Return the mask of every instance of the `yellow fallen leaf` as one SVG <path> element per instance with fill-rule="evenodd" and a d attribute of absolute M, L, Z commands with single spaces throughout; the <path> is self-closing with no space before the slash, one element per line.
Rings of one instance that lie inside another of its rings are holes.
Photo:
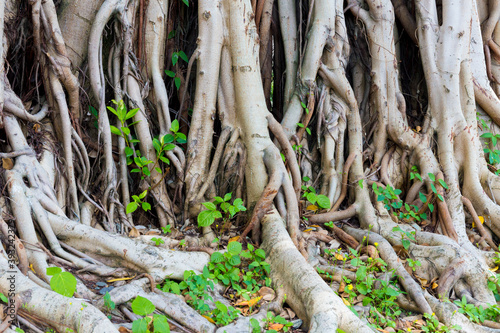
<path fill-rule="evenodd" d="M 309 226 L 312 227 L 318 228 L 321 226 L 317 225 L 314 224 Z"/>
<path fill-rule="evenodd" d="M 120 278 L 112 279 L 105 281 L 108 283 L 110 283 L 118 281 L 124 281 L 133 279 L 137 276 L 135 275 L 132 277 L 128 277 Z"/>
<path fill-rule="evenodd" d="M 231 238 L 230 238 L 228 242 L 229 243 L 236 241 L 239 241 L 237 240 L 241 237 L 240 236 L 236 236 Z"/>
<path fill-rule="evenodd" d="M 12 160 L 13 159 L 7 158 L 2 158 L 2 167 L 6 170 L 11 170 L 13 168 L 14 164 Z"/>
<path fill-rule="evenodd" d="M 339 253 L 335 253 L 335 258 L 338 260 L 342 260 L 344 259 L 343 255 Z"/>
<path fill-rule="evenodd" d="M 282 329 L 284 325 L 282 324 L 274 323 L 275 324 L 271 324 L 269 327 L 270 330 L 274 330 L 279 331 Z"/>
<path fill-rule="evenodd" d="M 434 282 L 432 285 L 432 289 L 436 289 L 438 287 L 438 283 Z"/>
<path fill-rule="evenodd" d="M 30 264 L 29 267 L 33 272 L 34 273 L 36 273 L 34 269 L 32 264 Z"/>
<path fill-rule="evenodd" d="M 314 205 L 310 205 L 309 206 L 308 205 L 306 209 L 308 210 L 315 211 L 319 210 L 318 209 L 318 206 Z"/>
<path fill-rule="evenodd" d="M 308 232 L 316 230 L 313 228 L 307 228 L 309 229 L 305 229 L 304 232 Z"/>
<path fill-rule="evenodd" d="M 349 301 L 342 297 L 343 302 L 346 306 L 350 306 L 351 305 Z"/>
<path fill-rule="evenodd" d="M 209 321 L 210 322 L 214 324 L 215 324 L 215 322 L 211 317 L 204 315 L 201 316 L 203 317 Z"/>
<path fill-rule="evenodd" d="M 481 222 L 481 224 L 484 224 L 484 217 L 482 216 L 478 216 L 478 217 Z"/>
<path fill-rule="evenodd" d="M 499 267 L 497 266 L 491 269 L 489 270 L 493 272 L 494 272 L 498 270 Z"/>
<path fill-rule="evenodd" d="M 256 305 L 262 298 L 262 296 L 260 296 L 255 298 L 248 300 L 250 301 L 245 301 L 239 302 L 234 305 L 238 306 L 245 306 L 252 307 Z"/>
<path fill-rule="evenodd" d="M 262 296 L 260 296 L 252 299 L 248 302 L 248 306 L 251 307 L 255 306 L 262 298 Z"/>

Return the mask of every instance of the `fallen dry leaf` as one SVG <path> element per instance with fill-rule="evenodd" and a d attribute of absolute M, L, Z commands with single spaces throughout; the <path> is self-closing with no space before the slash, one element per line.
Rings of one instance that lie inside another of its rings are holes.
<path fill-rule="evenodd" d="M 211 317 L 204 315 L 201 316 L 203 317 L 209 321 L 210 322 L 214 324 L 215 324 L 215 322 Z"/>
<path fill-rule="evenodd" d="M 279 324 L 275 323 L 276 324 L 271 324 L 269 327 L 270 330 L 274 330 L 279 331 L 283 328 L 284 325 L 283 324 Z"/>
<path fill-rule="evenodd" d="M 261 298 L 266 301 L 271 301 L 276 297 L 275 293 L 273 289 L 268 287 L 262 287 L 258 292 L 259 295 L 263 297 Z"/>
<path fill-rule="evenodd" d="M 14 164 L 12 160 L 13 159 L 7 158 L 2 158 L 2 167 L 6 170 L 11 170 L 13 168 Z"/>
<path fill-rule="evenodd" d="M 129 233 L 129 237 L 133 238 L 138 237 L 140 236 L 140 232 L 135 228 L 132 228 Z"/>

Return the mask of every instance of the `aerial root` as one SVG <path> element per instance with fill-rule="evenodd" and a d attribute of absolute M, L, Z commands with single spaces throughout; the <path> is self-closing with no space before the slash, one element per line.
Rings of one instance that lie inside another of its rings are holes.
<path fill-rule="evenodd" d="M 348 178 L 349 170 L 356 157 L 356 152 L 352 152 L 348 157 L 345 163 L 343 171 L 342 180 L 342 187 L 340 195 L 338 199 L 333 206 L 329 212 L 334 212 L 338 209 L 345 198 L 347 192 Z"/>
<path fill-rule="evenodd" d="M 289 140 L 288 140 L 281 124 L 275 120 L 274 116 L 268 114 L 267 119 L 269 128 L 274 135 L 284 153 L 287 162 L 292 176 L 293 187 L 297 197 L 298 201 L 300 197 L 300 192 L 302 181 L 300 174 L 300 169 L 294 152 Z"/>
<path fill-rule="evenodd" d="M 271 213 L 264 215 L 262 220 L 263 238 L 262 248 L 266 251 L 271 270 L 271 275 L 274 285 L 283 287 L 283 291 L 287 296 L 286 301 L 299 318 L 303 319 L 310 332 L 330 332 L 338 327 L 347 332 L 358 332 L 363 333 L 372 331 L 360 319 L 350 312 L 343 313 L 340 317 L 335 310 L 344 307 L 343 302 L 322 279 L 300 254 L 290 238 L 284 226 L 283 221 L 277 211 L 273 209 Z"/>
<path fill-rule="evenodd" d="M 469 211 L 479 232 L 481 235 L 481 239 L 485 239 L 489 246 L 496 251 L 500 251 L 496 245 L 492 239 L 491 234 L 485 230 L 485 228 L 479 218 L 470 200 L 463 196 L 462 197 L 462 201 Z"/>

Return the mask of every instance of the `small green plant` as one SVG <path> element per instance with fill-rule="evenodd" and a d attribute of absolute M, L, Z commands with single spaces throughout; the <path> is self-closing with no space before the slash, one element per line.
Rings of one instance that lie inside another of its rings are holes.
<path fill-rule="evenodd" d="M 266 317 L 263 321 L 264 328 L 266 333 L 288 332 L 291 331 L 291 326 L 292 328 L 293 323 L 288 321 L 279 315 L 275 316 L 271 311 L 267 311 Z M 261 325 L 257 319 L 251 317 L 250 321 L 250 325 L 252 329 L 252 333 L 260 333 L 262 330 Z"/>
<path fill-rule="evenodd" d="M 500 307 L 496 304 L 490 306 L 484 309 L 482 306 L 477 307 L 473 304 L 468 304 L 464 295 L 461 300 L 455 300 L 453 303 L 459 307 L 458 311 L 463 314 L 467 316 L 470 320 L 476 323 L 482 323 L 486 320 L 498 322 L 500 318 Z"/>
<path fill-rule="evenodd" d="M 106 293 L 103 298 L 104 302 L 104 305 L 108 312 L 110 312 L 114 310 L 115 308 L 115 302 L 112 301 L 109 292 L 106 292 Z"/>
<path fill-rule="evenodd" d="M 227 306 L 219 301 L 216 301 L 215 304 L 216 308 L 215 309 L 211 311 L 212 317 L 216 323 L 220 324 L 221 325 L 227 325 L 236 319 L 241 311 L 231 306 Z"/>
<path fill-rule="evenodd" d="M 489 164 L 491 165 L 495 165 L 500 163 L 500 150 L 494 149 L 497 143 L 500 138 L 500 134 L 496 134 L 495 136 L 494 134 L 487 132 L 489 133 L 483 133 L 480 137 L 485 139 L 490 139 L 489 142 L 486 140 L 486 148 L 484 148 L 484 153 L 487 155 Z M 498 170 L 494 173 L 498 174 L 500 171 Z M 493 148 L 493 149 L 490 149 L 490 147 Z"/>
<path fill-rule="evenodd" d="M 306 198 L 308 202 L 312 205 L 311 210 L 318 210 L 318 208 L 325 209 L 329 209 L 331 205 L 329 198 L 325 195 L 317 194 L 315 189 L 311 186 L 308 186 L 302 185 L 302 189 L 304 192 L 302 196 Z M 307 182 L 311 179 L 308 177 L 303 177 L 303 182 Z"/>
<path fill-rule="evenodd" d="M 435 315 L 435 314 L 424 313 L 424 316 L 426 321 L 426 325 L 420 328 L 425 332 L 434 333 L 447 333 L 452 331 L 453 330 L 461 330 L 461 327 L 457 325 L 454 325 L 450 327 L 440 324 L 439 321 Z"/>
<path fill-rule="evenodd" d="M 397 296 L 402 293 L 394 282 L 378 279 L 375 277 L 378 272 L 386 272 L 387 264 L 380 258 L 369 258 L 367 263 L 360 259 L 360 253 L 349 247 L 350 255 L 350 264 L 356 268 L 356 280 L 352 281 L 344 276 L 343 278 L 345 285 L 344 291 L 348 296 L 348 304 L 352 304 L 359 294 L 364 295 L 363 302 L 363 306 L 370 306 L 370 316 L 369 320 L 370 324 L 376 328 L 391 327 L 396 328 L 395 318 L 401 314 L 401 310 L 396 302 Z M 339 251 L 333 251 L 333 255 L 336 259 L 344 261 L 344 263 L 348 260 L 347 256 L 342 256 Z M 356 313 L 352 306 L 349 306 L 352 311 Z M 378 287 L 374 287 L 377 281 Z"/>
<path fill-rule="evenodd" d="M 190 62 L 187 56 L 184 51 L 179 51 L 177 52 L 173 52 L 172 57 L 172 65 L 175 66 L 180 58 L 186 62 Z M 178 91 L 180 89 L 181 81 L 180 77 L 176 76 L 176 73 L 172 71 L 166 70 L 165 69 L 165 74 L 170 77 L 174 79 L 174 83 Z M 189 6 L 189 0 L 183 0 L 184 3 L 188 6 Z"/>
<path fill-rule="evenodd" d="M 421 262 L 418 260 L 414 260 L 410 258 L 407 259 L 408 264 L 412 269 L 414 272 L 416 269 L 416 267 L 420 267 L 421 266 Z"/>
<path fill-rule="evenodd" d="M 171 225 L 166 225 L 168 226 L 162 227 L 161 228 L 164 234 L 167 234 L 172 232 L 171 227 Z"/>
<path fill-rule="evenodd" d="M 224 228 L 228 221 L 235 216 L 238 212 L 242 211 L 246 211 L 246 207 L 244 206 L 241 198 L 236 198 L 231 205 L 230 201 L 232 194 L 228 193 L 222 198 L 218 196 L 214 197 L 214 202 L 206 202 L 202 204 L 208 209 L 201 212 L 200 213 L 197 218 L 199 227 L 204 227 L 209 226 L 213 224 L 217 218 L 223 218 Z"/>
<path fill-rule="evenodd" d="M 417 179 L 422 182 L 423 182 L 423 180 L 421 176 L 417 167 L 418 166 L 413 165 L 411 168 L 410 173 L 410 180 Z"/>
<path fill-rule="evenodd" d="M 154 241 L 156 246 L 160 246 L 158 245 L 163 244 L 165 243 L 163 239 L 161 238 L 154 237 L 150 239 L 153 241 Z"/>
<path fill-rule="evenodd" d="M 228 244 L 226 253 L 216 252 L 212 253 L 210 263 L 203 268 L 202 274 L 196 274 L 192 271 L 184 271 L 184 279 L 180 283 L 167 279 L 164 284 L 158 287 L 163 291 L 184 295 L 187 302 L 189 304 L 202 315 L 210 316 L 218 325 L 226 325 L 235 319 L 239 315 L 239 310 L 227 306 L 222 303 L 211 311 L 207 302 L 212 301 L 212 297 L 208 293 L 209 290 L 214 290 L 214 283 L 220 283 L 227 287 L 248 301 L 263 285 L 270 286 L 272 280 L 268 277 L 269 271 L 269 265 L 265 260 L 265 252 L 261 249 L 256 249 L 249 243 L 247 249 L 243 251 L 241 243 L 233 241 Z"/>
<path fill-rule="evenodd" d="M 133 163 L 136 165 L 129 171 L 132 173 L 139 173 L 142 180 L 151 176 L 151 170 L 154 170 L 161 174 L 163 173 L 159 163 L 162 162 L 169 166 L 170 162 L 166 155 L 167 152 L 175 148 L 175 143 L 182 144 L 187 142 L 186 137 L 183 133 L 179 132 L 179 124 L 177 120 L 172 121 L 170 130 L 171 132 L 159 138 L 153 138 L 153 146 L 156 152 L 156 156 L 154 161 L 149 159 L 144 156 L 141 156 L 140 151 L 135 149 L 135 145 L 141 141 L 132 138 L 132 133 L 131 128 L 136 122 L 127 125 L 127 121 L 133 118 L 139 110 L 138 108 L 128 111 L 123 101 L 119 101 L 111 100 L 116 105 L 116 109 L 110 106 L 106 108 L 114 114 L 115 114 L 120 122 L 120 129 L 114 126 L 110 126 L 110 131 L 114 134 L 124 139 L 126 145 L 124 151 L 129 167 Z M 126 214 L 133 213 L 140 206 L 145 211 L 151 210 L 151 205 L 144 200 L 148 193 L 149 189 L 144 191 L 139 195 L 132 195 L 132 199 L 126 208 Z M 185 58 L 185 53 L 177 53 L 177 58 Z M 152 183 L 151 188 L 157 186 Z"/>
<path fill-rule="evenodd" d="M 168 324 L 168 320 L 165 315 L 153 314 L 151 319 L 151 315 L 156 309 L 153 303 L 147 299 L 138 295 L 131 304 L 132 309 L 133 313 L 144 317 L 133 321 L 132 326 L 132 333 L 147 333 L 151 331 L 147 327 L 152 323 L 154 328 L 154 332 L 162 332 L 169 333 L 170 329 Z"/>
<path fill-rule="evenodd" d="M 305 130 L 310 136 L 311 134 L 311 130 L 302 123 L 297 123 L 297 126 L 301 128 L 305 128 Z"/>
<path fill-rule="evenodd" d="M 52 290 L 64 296 L 68 297 L 72 297 L 76 290 L 77 282 L 76 278 L 72 274 L 68 272 L 62 271 L 61 267 L 49 267 L 46 269 L 46 273 L 48 276 L 52 276 L 50 280 L 50 285 Z"/>
<path fill-rule="evenodd" d="M 147 211 L 151 209 L 151 205 L 147 202 L 143 201 L 149 191 L 145 190 L 141 194 L 137 195 L 132 195 L 132 197 L 133 201 L 128 204 L 126 208 L 126 213 L 128 214 L 133 212 L 140 206 L 142 207 L 144 211 Z"/>
<path fill-rule="evenodd" d="M 395 227 L 391 230 L 395 232 L 400 232 L 402 241 L 401 239 L 401 241 L 403 246 L 406 250 L 408 250 L 411 243 L 411 241 L 415 242 L 415 231 L 410 231 L 412 232 L 405 231 L 398 226 Z"/>

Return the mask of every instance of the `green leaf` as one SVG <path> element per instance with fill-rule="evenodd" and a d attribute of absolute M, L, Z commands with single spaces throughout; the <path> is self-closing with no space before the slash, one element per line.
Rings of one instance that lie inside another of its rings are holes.
<path fill-rule="evenodd" d="M 209 226 L 214 223 L 215 219 L 214 215 L 211 210 L 206 210 L 201 212 L 200 212 L 197 218 L 198 224 L 198 226 L 203 227 Z"/>
<path fill-rule="evenodd" d="M 125 147 L 124 151 L 126 156 L 128 157 L 133 156 L 134 151 L 133 149 L 129 147 Z"/>
<path fill-rule="evenodd" d="M 254 318 L 251 318 L 250 320 L 250 324 L 254 332 L 257 331 L 258 333 L 262 332 L 261 331 L 260 325 L 258 320 Z"/>
<path fill-rule="evenodd" d="M 171 124 L 171 126 L 170 130 L 175 133 L 179 130 L 179 123 L 177 119 L 174 119 Z"/>
<path fill-rule="evenodd" d="M 409 240 L 405 239 L 403 239 L 402 242 L 403 247 L 407 250 L 408 250 L 411 243 Z"/>
<path fill-rule="evenodd" d="M 202 203 L 208 210 L 215 211 L 217 209 L 215 204 L 211 202 L 205 202 L 203 203 Z"/>
<path fill-rule="evenodd" d="M 323 195 L 317 195 L 317 198 L 316 196 L 318 206 L 324 209 L 329 209 L 331 204 L 329 199 L 327 196 Z"/>
<path fill-rule="evenodd" d="M 59 267 L 47 267 L 46 272 L 46 273 L 48 276 L 52 276 L 58 274 L 62 272 L 62 269 Z"/>
<path fill-rule="evenodd" d="M 426 197 L 423 193 L 419 192 L 419 197 L 422 203 L 426 203 L 427 202 L 427 198 Z"/>
<path fill-rule="evenodd" d="M 165 70 L 165 74 L 170 77 L 173 78 L 174 78 L 176 74 L 175 73 L 175 72 L 167 70 Z"/>
<path fill-rule="evenodd" d="M 133 213 L 136 209 L 137 211 L 138 205 L 136 202 L 132 202 L 128 204 L 126 208 L 126 214 L 128 214 Z"/>
<path fill-rule="evenodd" d="M 431 188 L 434 193 L 437 193 L 437 191 L 434 185 L 434 184 L 431 183 Z"/>
<path fill-rule="evenodd" d="M 241 262 L 241 260 L 239 256 L 235 255 L 231 257 L 228 261 L 232 266 L 236 266 L 240 264 Z"/>
<path fill-rule="evenodd" d="M 131 304 L 132 310 L 135 314 L 142 316 L 146 316 L 154 312 L 155 311 L 155 307 L 152 302 L 145 298 L 141 296 L 137 296 Z"/>
<path fill-rule="evenodd" d="M 172 63 L 174 67 L 177 63 L 179 58 L 179 56 L 178 52 L 174 52 L 172 55 Z"/>
<path fill-rule="evenodd" d="M 161 138 L 161 143 L 163 144 L 172 143 L 174 140 L 174 135 L 170 134 L 167 134 Z M 175 119 L 174 121 L 176 121 Z M 173 123 L 172 124 L 173 126 Z M 172 126 L 171 127 L 172 129 Z"/>
<path fill-rule="evenodd" d="M 225 193 L 224 200 L 225 201 L 229 201 L 231 198 L 232 193 L 227 193 L 226 195 Z"/>
<path fill-rule="evenodd" d="M 222 253 L 218 252 L 214 252 L 211 256 L 211 260 L 210 261 L 214 263 L 219 263 L 224 261 L 224 257 Z"/>
<path fill-rule="evenodd" d="M 434 209 L 434 205 L 433 204 L 429 204 L 428 206 L 431 213 L 432 213 Z"/>
<path fill-rule="evenodd" d="M 103 298 L 105 306 L 110 310 L 114 310 L 115 308 L 115 304 L 111 299 L 109 292 L 106 292 L 106 293 Z"/>
<path fill-rule="evenodd" d="M 126 120 L 130 119 L 136 115 L 139 110 L 139 108 L 136 108 L 131 110 L 126 114 L 125 119 Z"/>
<path fill-rule="evenodd" d="M 255 255 L 263 259 L 265 259 L 266 255 L 264 250 L 262 249 L 256 249 L 255 251 Z"/>
<path fill-rule="evenodd" d="M 311 192 L 309 193 L 308 193 L 306 197 L 308 201 L 312 204 L 315 204 L 317 200 L 316 196 L 317 195 Z"/>
<path fill-rule="evenodd" d="M 170 330 L 167 317 L 163 315 L 154 314 L 153 317 L 154 333 L 168 333 L 171 331 Z"/>
<path fill-rule="evenodd" d="M 448 186 L 444 180 L 442 179 L 438 179 L 438 181 L 442 187 L 446 189 L 447 190 L 448 190 Z"/>
<path fill-rule="evenodd" d="M 177 31 L 173 30 L 171 31 L 170 31 L 167 37 L 167 39 L 171 39 L 171 38 L 175 37 L 176 32 Z"/>
<path fill-rule="evenodd" d="M 240 198 L 238 198 L 234 200 L 233 205 L 234 206 L 240 211 L 246 211 L 246 207 L 243 204 L 243 200 Z"/>
<path fill-rule="evenodd" d="M 106 108 L 118 117 L 118 112 L 113 108 L 109 106 Z"/>
<path fill-rule="evenodd" d="M 304 126 L 305 125 L 301 123 L 297 123 L 297 126 L 303 128 Z"/>
<path fill-rule="evenodd" d="M 493 134 L 491 133 L 484 133 L 479 137 L 484 138 L 489 138 L 493 137 Z"/>
<path fill-rule="evenodd" d="M 147 202 L 142 202 L 141 205 L 143 210 L 147 212 L 149 210 L 151 210 L 151 205 Z"/>
<path fill-rule="evenodd" d="M 428 173 L 429 178 L 433 183 L 435 180 L 435 175 L 432 173 Z"/>
<path fill-rule="evenodd" d="M 6 303 L 9 303 L 9 301 L 7 297 L 2 293 L 0 293 L 0 300 Z"/>
<path fill-rule="evenodd" d="M 230 203 L 226 202 L 224 202 L 220 204 L 220 208 L 223 209 L 221 210 L 227 213 L 229 209 L 230 205 L 231 207 Z"/>
<path fill-rule="evenodd" d="M 148 326 L 152 319 L 148 317 L 143 318 L 139 319 L 133 321 L 132 326 L 132 332 L 135 333 L 148 333 Z"/>
<path fill-rule="evenodd" d="M 238 255 L 241 253 L 242 249 L 242 244 L 236 241 L 232 241 L 234 242 L 230 242 L 227 247 L 227 251 L 232 255 Z"/>
<path fill-rule="evenodd" d="M 189 61 L 188 57 L 187 56 L 184 51 L 179 51 L 179 53 L 178 53 L 181 59 L 188 63 Z"/>
<path fill-rule="evenodd" d="M 226 313 L 227 313 L 228 310 L 226 305 L 225 305 L 219 301 L 216 301 L 215 304 L 216 308 L 220 310 L 221 312 Z"/>
<path fill-rule="evenodd" d="M 185 5 L 189 7 L 189 0 L 182 0 Z"/>
<path fill-rule="evenodd" d="M 181 144 L 186 143 L 187 141 L 186 135 L 183 133 L 176 133 L 177 138 L 176 139 L 177 142 Z"/>
<path fill-rule="evenodd" d="M 120 136 L 122 135 L 122 133 L 117 127 L 110 125 L 110 131 L 114 134 Z"/>
<path fill-rule="evenodd" d="M 358 184 L 362 190 L 363 188 L 363 179 L 360 179 L 358 182 Z"/>
<path fill-rule="evenodd" d="M 308 128 L 305 129 L 308 134 L 311 135 L 312 135 L 311 132 L 312 131 Z"/>
<path fill-rule="evenodd" d="M 63 272 L 56 274 L 51 278 L 50 283 L 51 289 L 56 292 L 64 296 L 68 297 L 72 297 L 76 290 L 77 281 L 75 277 L 71 273 L 67 272 Z"/>
<path fill-rule="evenodd" d="M 130 135 L 130 129 L 127 127 L 121 127 L 121 131 L 127 136 Z"/>
<path fill-rule="evenodd" d="M 437 196 L 440 201 L 444 201 L 444 199 L 442 195 L 441 194 L 437 194 Z"/>
<path fill-rule="evenodd" d="M 177 77 L 175 78 L 174 79 L 174 83 L 176 87 L 177 90 L 181 89 L 180 88 L 181 83 L 181 79 Z"/>

